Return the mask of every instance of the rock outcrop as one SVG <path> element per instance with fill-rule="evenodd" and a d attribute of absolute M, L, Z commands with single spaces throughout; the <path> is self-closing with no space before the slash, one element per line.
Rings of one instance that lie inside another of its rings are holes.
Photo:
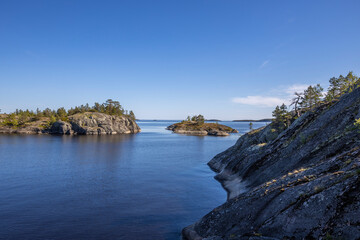
<path fill-rule="evenodd" d="M 86 113 L 76 114 L 69 117 L 69 121 L 72 127 L 72 130 L 77 134 L 86 135 L 109 134 L 124 134 L 137 133 L 141 131 L 139 127 L 134 120 L 127 117 L 121 116 L 115 116 L 102 113 L 96 113 L 98 112 L 90 113 Z"/>
<path fill-rule="evenodd" d="M 221 124 L 213 123 L 204 123 L 200 124 L 194 121 L 183 121 L 183 122 L 172 124 L 165 129 L 173 131 L 175 133 L 191 135 L 202 136 L 206 135 L 217 136 L 229 136 L 229 133 L 238 133 L 238 131 L 237 130 L 227 126 Z"/>
<path fill-rule="evenodd" d="M 228 192 L 228 201 L 222 205 L 216 208 L 196 223 L 183 230 L 183 238 L 188 239 L 329 239 L 360 239 L 360 132 L 354 125 L 354 120 L 360 118 L 360 87 L 350 93 L 342 96 L 340 100 L 334 104 L 324 105 L 313 111 L 305 114 L 299 118 L 287 129 L 279 134 L 270 125 L 242 136 L 234 146 L 214 157 L 208 164 L 217 173 L 216 178 Z"/>
<path fill-rule="evenodd" d="M 112 134 L 130 134 L 142 131 L 134 120 L 126 116 L 117 116 L 94 112 L 86 112 L 84 113 L 79 113 L 68 117 L 68 121 L 63 121 L 59 120 L 49 125 L 49 120 L 45 118 L 41 120 L 27 123 L 23 126 L 17 128 L 5 126 L 0 126 L 0 133 L 15 134 L 43 134 L 76 135 L 89 135 Z"/>
<path fill-rule="evenodd" d="M 63 134 L 70 135 L 74 133 L 74 132 L 70 123 L 63 121 L 59 120 L 52 124 L 51 128 L 50 126 L 49 133 L 52 134 Z"/>

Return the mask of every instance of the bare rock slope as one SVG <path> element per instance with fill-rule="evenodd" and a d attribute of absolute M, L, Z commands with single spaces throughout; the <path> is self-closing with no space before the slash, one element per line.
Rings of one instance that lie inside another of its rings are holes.
<path fill-rule="evenodd" d="M 337 102 L 331 105 L 325 105 L 311 112 L 304 114 L 287 129 L 279 134 L 269 126 L 246 134 L 240 138 L 234 146 L 214 157 L 208 164 L 217 174 L 216 178 L 228 192 L 228 201 L 215 209 L 194 224 L 185 228 L 182 235 L 186 239 L 327 239 L 360 239 L 360 132 L 354 125 L 354 120 L 360 118 L 360 87 L 345 95 Z"/>

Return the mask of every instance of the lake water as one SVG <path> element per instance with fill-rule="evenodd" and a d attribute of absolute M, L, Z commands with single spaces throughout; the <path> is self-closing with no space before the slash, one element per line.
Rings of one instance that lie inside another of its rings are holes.
<path fill-rule="evenodd" d="M 226 193 L 213 178 L 214 174 L 206 164 L 212 157 L 234 144 L 240 135 L 249 130 L 249 123 L 231 122 L 221 122 L 239 130 L 240 134 L 233 134 L 228 137 L 218 137 L 206 136 L 202 137 L 179 135 L 166 130 L 165 127 L 173 123 L 169 121 L 139 121 L 142 132 L 134 135 L 83 136 L 13 135 L 0 135 L 0 239 L 174 239 L 179 239 L 182 228 L 193 223 L 217 206 L 226 201 Z M 265 125 L 265 123 L 254 123 L 254 128 Z"/>

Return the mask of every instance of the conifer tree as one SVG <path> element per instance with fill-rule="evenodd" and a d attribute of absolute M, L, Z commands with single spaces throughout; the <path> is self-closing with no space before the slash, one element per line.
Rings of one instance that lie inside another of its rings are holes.
<path fill-rule="evenodd" d="M 129 115 L 131 119 L 135 120 L 136 118 L 134 113 L 131 109 Z"/>
<path fill-rule="evenodd" d="M 314 86 L 309 86 L 304 92 L 304 99 L 301 104 L 301 107 L 303 107 L 306 109 L 311 109 L 319 104 L 323 95 L 322 93 L 323 89 L 320 85 L 321 84 L 318 84 Z"/>
<path fill-rule="evenodd" d="M 292 100 L 292 104 L 291 102 L 290 106 L 293 105 L 294 105 L 294 110 L 296 113 L 298 118 L 299 116 L 300 118 L 301 113 L 301 109 L 300 107 L 304 99 L 304 95 L 305 94 L 296 92 L 294 93 L 295 97 Z"/>
<path fill-rule="evenodd" d="M 282 129 L 287 128 L 290 124 L 290 120 L 291 116 L 289 112 L 287 110 L 287 106 L 284 104 L 283 104 L 279 107 L 280 106 L 276 106 L 275 110 L 272 113 L 273 118 L 274 116 L 273 122 L 276 127 L 280 129 Z"/>

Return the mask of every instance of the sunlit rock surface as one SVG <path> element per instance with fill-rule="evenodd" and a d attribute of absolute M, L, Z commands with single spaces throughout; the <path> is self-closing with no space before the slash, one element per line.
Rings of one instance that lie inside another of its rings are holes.
<path fill-rule="evenodd" d="M 141 130 L 136 121 L 126 116 L 117 116 L 94 112 L 87 112 L 83 113 L 80 113 L 69 116 L 67 121 L 59 120 L 49 125 L 49 121 L 46 117 L 36 121 L 31 121 L 20 127 L 0 126 L 0 133 L 5 134 L 44 134 L 77 135 L 89 135 L 112 134 L 131 134 L 140 132 Z M 3 116 L 3 119 L 7 116 Z"/>

